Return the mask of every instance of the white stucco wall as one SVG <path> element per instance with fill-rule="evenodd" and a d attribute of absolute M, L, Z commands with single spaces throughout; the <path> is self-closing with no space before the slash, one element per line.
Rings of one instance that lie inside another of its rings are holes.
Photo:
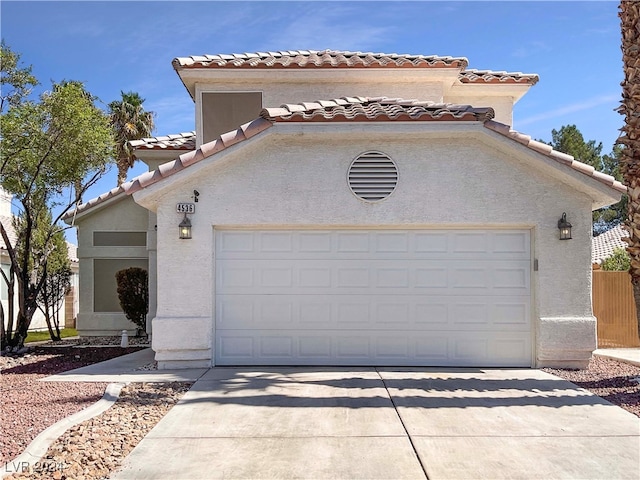
<path fill-rule="evenodd" d="M 543 172 L 531 166 L 534 153 L 490 134 L 480 125 L 435 126 L 428 129 L 415 125 L 341 125 L 275 126 L 259 137 L 246 141 L 165 181 L 135 194 L 136 201 L 157 211 L 158 309 L 153 324 L 153 345 L 160 367 L 211 365 L 214 316 L 212 300 L 214 289 L 213 226 L 323 227 L 332 228 L 360 226 L 439 228 L 526 228 L 532 230 L 533 256 L 540 268 L 532 274 L 535 353 L 532 365 L 583 365 L 596 345 L 594 319 L 591 309 L 591 198 L 568 184 L 580 182 L 574 178 L 567 178 L 552 169 Z M 384 152 L 396 162 L 400 174 L 397 189 L 387 200 L 372 205 L 354 197 L 347 185 L 346 172 L 353 159 L 369 149 Z M 175 211 L 176 202 L 189 202 L 194 188 L 201 194 L 193 216 L 193 240 L 178 240 L 177 226 L 182 216 Z M 573 241 L 559 241 L 557 221 L 564 211 L 573 226 Z"/>
<path fill-rule="evenodd" d="M 9 303 L 7 287 L 4 279 L 0 279 L 0 298 L 4 312 L 4 327 L 8 328 L 9 319 L 8 315 L 9 309 Z M 38 331 L 47 330 L 46 318 L 43 312 L 38 308 L 33 315 L 28 331 Z M 0 262 L 4 271 L 8 276 L 11 263 L 7 253 L 2 252 Z M 17 281 L 16 281 L 13 300 L 14 316 L 13 327 L 15 330 L 16 324 L 16 317 L 19 309 L 18 302 Z M 65 319 L 66 299 L 62 301 L 59 311 L 59 328 L 65 328 Z M 71 264 L 72 271 L 71 282 L 72 287 L 78 284 L 78 264 Z M 73 313 L 77 316 L 78 309 L 77 298 L 74 298 Z"/>
<path fill-rule="evenodd" d="M 286 104 L 332 99 L 347 96 L 384 97 L 410 99 L 425 101 L 466 104 L 476 107 L 494 107 L 496 120 L 511 126 L 513 105 L 528 89 L 529 85 L 497 84 L 463 84 L 458 82 L 458 69 L 423 70 L 419 71 L 385 69 L 381 70 L 362 69 L 333 71 L 325 69 L 318 71 L 203 71 L 183 71 L 182 76 L 195 81 L 195 88 L 197 145 L 202 145 L 202 92 L 262 92 L 263 107 L 275 107 Z"/>
<path fill-rule="evenodd" d="M 143 232 L 149 230 L 149 212 L 135 203 L 130 196 L 124 195 L 116 201 L 108 204 L 101 208 L 95 209 L 75 220 L 78 228 L 78 255 L 80 268 L 79 275 L 79 312 L 77 318 L 77 326 L 78 332 L 81 336 L 114 335 L 120 334 L 121 330 L 127 330 L 131 335 L 135 334 L 135 325 L 127 319 L 122 312 L 94 312 L 94 298 L 102 293 L 94 291 L 94 259 L 131 259 L 135 260 L 150 258 L 146 246 L 94 246 L 93 235 L 95 231 Z M 153 282 L 150 278 L 150 289 Z"/>

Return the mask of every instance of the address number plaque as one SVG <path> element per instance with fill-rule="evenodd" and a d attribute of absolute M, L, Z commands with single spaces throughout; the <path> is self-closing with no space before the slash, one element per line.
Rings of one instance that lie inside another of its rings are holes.
<path fill-rule="evenodd" d="M 195 204 L 193 203 L 177 203 L 177 212 L 180 213 L 184 213 L 191 214 L 195 213 Z"/>

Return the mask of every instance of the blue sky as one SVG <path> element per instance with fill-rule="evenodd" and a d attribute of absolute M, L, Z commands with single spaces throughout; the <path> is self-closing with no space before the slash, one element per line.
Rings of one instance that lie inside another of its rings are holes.
<path fill-rule="evenodd" d="M 120 91 L 136 91 L 146 99 L 145 108 L 156 112 L 156 136 L 194 130 L 194 105 L 171 65 L 171 59 L 181 56 L 277 50 L 324 49 L 459 56 L 467 57 L 471 68 L 539 73 L 540 80 L 514 108 L 514 128 L 533 137 L 549 141 L 552 129 L 575 123 L 587 139 L 604 143 L 603 153 L 610 152 L 624 118 L 614 111 L 621 97 L 622 66 L 617 1 L 527 1 L 295 2 L 217 2 L 207 1 L 185 2 L 159 1 L 128 2 L 2 1 L 0 5 L 2 39 L 32 67 L 43 89 L 62 79 L 84 81 L 87 89 L 105 104 L 120 97 Z M 85 198 L 92 198 L 117 185 L 115 167 Z M 143 165 L 130 171 L 130 178 L 144 171 Z M 353 95 L 367 96 L 367 92 L 349 92 Z"/>

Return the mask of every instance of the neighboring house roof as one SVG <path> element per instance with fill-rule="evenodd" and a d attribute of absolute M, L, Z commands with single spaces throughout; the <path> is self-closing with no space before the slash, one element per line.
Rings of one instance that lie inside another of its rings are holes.
<path fill-rule="evenodd" d="M 392 99 L 384 97 L 344 97 L 339 99 L 293 104 L 285 104 L 278 108 L 266 108 L 261 111 L 260 117 L 241 126 L 236 130 L 223 134 L 217 139 L 202 145 L 199 149 L 180 155 L 177 159 L 160 165 L 156 170 L 145 173 L 80 206 L 74 211 L 66 215 L 65 220 L 123 194 L 131 194 L 157 182 L 236 144 L 255 136 L 279 122 L 336 122 L 433 121 L 473 121 L 482 123 L 487 128 L 527 147 L 602 183 L 620 192 L 626 192 L 626 187 L 612 177 L 597 171 L 592 167 L 576 160 L 572 156 L 556 151 L 549 145 L 532 140 L 530 136 L 522 134 L 501 123 L 493 121 L 493 108 L 475 108 L 467 105 L 439 104 L 414 100 Z"/>
<path fill-rule="evenodd" d="M 175 69 L 209 68 L 222 69 L 240 68 L 249 69 L 272 69 L 331 68 L 458 68 L 462 70 L 458 78 L 463 83 L 508 84 L 521 84 L 534 85 L 540 78 L 535 74 L 524 74 L 520 72 L 511 72 L 471 69 L 465 70 L 468 65 L 468 58 L 431 55 L 390 54 L 382 53 L 328 50 L 299 50 L 193 56 L 175 58 L 172 63 Z"/>
<path fill-rule="evenodd" d="M 78 252 L 78 247 L 75 245 L 67 241 L 66 244 L 67 244 L 68 256 L 70 261 L 75 263 L 79 263 Z"/>
<path fill-rule="evenodd" d="M 196 141 L 196 132 L 194 131 L 164 136 L 144 138 L 139 140 L 133 140 L 128 142 L 130 146 L 135 150 L 147 149 L 148 150 L 170 150 L 189 151 L 195 149 Z"/>
<path fill-rule="evenodd" d="M 622 238 L 629 237 L 629 232 L 625 229 L 623 225 L 619 225 L 597 236 L 592 238 L 592 264 L 600 264 L 607 258 L 611 256 L 616 248 L 626 248 L 627 244 Z"/>

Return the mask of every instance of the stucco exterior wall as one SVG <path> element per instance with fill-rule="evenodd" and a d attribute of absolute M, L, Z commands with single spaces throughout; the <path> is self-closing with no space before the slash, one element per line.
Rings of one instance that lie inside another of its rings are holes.
<path fill-rule="evenodd" d="M 93 233 L 99 231 L 143 232 L 148 230 L 149 218 L 149 212 L 135 203 L 131 197 L 124 196 L 116 202 L 106 205 L 76 219 L 79 246 L 78 253 L 80 267 L 79 278 L 79 311 L 77 319 L 77 327 L 79 335 L 84 336 L 109 335 L 118 335 L 123 330 L 127 330 L 131 335 L 135 334 L 135 325 L 127 319 L 122 312 L 96 312 L 94 308 L 96 296 L 101 296 L 101 291 L 94 291 L 94 260 L 122 259 L 131 261 L 132 266 L 146 262 L 149 256 L 146 246 L 94 246 Z"/>
<path fill-rule="evenodd" d="M 531 228 L 533 260 L 538 260 L 539 270 L 532 273 L 533 297 L 532 308 L 535 342 L 532 366 L 585 364 L 595 346 L 595 321 L 591 309 L 591 198 L 568 185 L 556 174 L 531 167 L 533 153 L 515 150 L 508 155 L 494 148 L 500 140 L 488 138 L 481 125 L 458 126 L 456 131 L 439 128 L 414 130 L 402 125 L 342 125 L 329 135 L 310 126 L 286 127 L 287 134 L 277 134 L 278 125 L 262 135 L 192 167 L 168 181 L 135 194 L 136 200 L 150 208 L 157 208 L 158 236 L 157 244 L 158 280 L 158 309 L 153 324 L 153 345 L 160 367 L 211 365 L 215 316 L 212 301 L 214 290 L 213 226 L 316 227 L 337 228 L 354 226 L 415 228 Z M 371 205 L 356 198 L 347 187 L 347 169 L 355 157 L 368 150 L 382 151 L 395 161 L 399 171 L 398 187 L 388 199 Z M 201 193 L 192 218 L 193 240 L 178 240 L 177 226 L 181 218 L 175 209 L 175 203 L 189 201 L 194 188 Z M 557 222 L 564 211 L 574 227 L 572 241 L 559 241 Z"/>
<path fill-rule="evenodd" d="M 203 141 L 203 129 L 202 94 L 209 92 L 262 92 L 263 107 L 275 107 L 288 103 L 296 103 L 338 98 L 346 96 L 368 96 L 372 97 L 381 96 L 425 100 L 437 102 L 443 102 L 444 87 L 438 83 L 430 83 L 424 84 L 399 82 L 392 84 L 377 82 L 373 79 L 352 83 L 347 80 L 310 84 L 292 82 L 265 82 L 264 78 L 253 81 L 233 82 L 218 84 L 196 84 L 196 118 L 197 146 L 201 145 Z"/>
<path fill-rule="evenodd" d="M 65 328 L 65 311 L 70 310 L 71 315 L 75 318 L 78 312 L 77 293 L 72 297 L 66 296 L 60 306 L 58 317 L 60 329 Z M 29 327 L 29 331 L 38 331 L 47 330 L 46 318 L 42 311 L 39 309 L 35 311 Z M 8 327 L 9 319 L 8 317 L 9 305 L 7 286 L 3 279 L 0 282 L 0 300 L 5 313 L 4 322 L 5 329 Z M 8 275 L 11 262 L 7 253 L 3 251 L 0 257 L 0 264 L 6 275 Z M 71 265 L 72 273 L 70 281 L 72 287 L 76 286 L 78 282 L 78 264 L 72 261 Z M 14 314 L 17 315 L 18 311 L 18 301 L 17 282 L 16 280 L 13 302 Z M 66 303 L 73 298 L 73 302 L 70 306 Z M 16 325 L 14 316 L 13 328 L 15 329 Z"/>
<path fill-rule="evenodd" d="M 477 107 L 494 107 L 496 121 L 513 126 L 513 105 L 528 91 L 529 85 L 499 84 L 463 84 L 458 80 L 457 69 L 425 70 L 421 71 L 401 70 L 355 70 L 295 71 L 273 71 L 265 72 L 245 70 L 241 71 L 183 71 L 182 75 L 189 85 L 194 81 L 195 89 L 197 145 L 203 144 L 202 94 L 209 92 L 261 92 L 263 107 L 276 107 L 286 103 L 297 103 L 351 96 L 383 97 L 413 99 L 437 102 L 467 104 Z"/>

